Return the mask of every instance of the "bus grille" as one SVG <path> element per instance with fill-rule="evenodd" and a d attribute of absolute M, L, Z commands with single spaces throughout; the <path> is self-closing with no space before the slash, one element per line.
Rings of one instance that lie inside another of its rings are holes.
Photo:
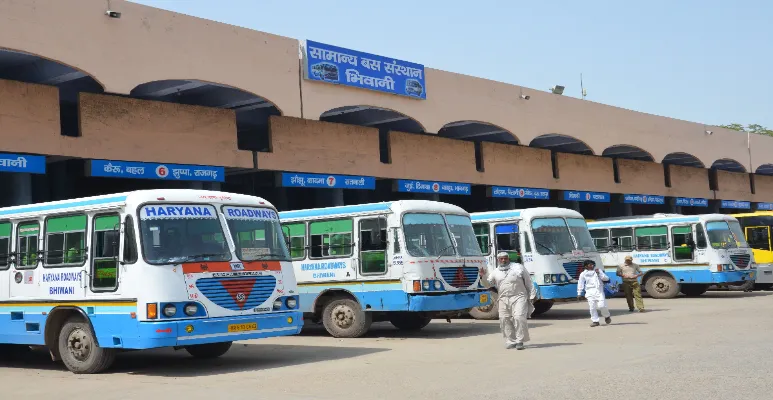
<path fill-rule="evenodd" d="M 579 279 L 579 276 L 583 269 L 583 265 L 584 261 L 577 261 L 573 262 L 569 262 L 563 263 L 563 267 L 566 272 L 570 277 L 570 279 Z"/>
<path fill-rule="evenodd" d="M 447 283 L 456 288 L 467 288 L 475 283 L 479 275 L 479 271 L 477 267 L 440 267 L 440 274 Z"/>
<path fill-rule="evenodd" d="M 272 276 L 254 276 L 252 277 L 218 278 L 204 278 L 196 280 L 196 286 L 201 293 L 208 299 L 217 305 L 230 310 L 238 311 L 253 308 L 258 306 L 265 302 L 272 294 L 276 285 L 276 279 Z"/>
<path fill-rule="evenodd" d="M 730 258 L 735 265 L 739 268 L 743 269 L 748 267 L 750 260 L 750 256 L 747 254 L 737 254 L 733 255 L 730 255 Z"/>

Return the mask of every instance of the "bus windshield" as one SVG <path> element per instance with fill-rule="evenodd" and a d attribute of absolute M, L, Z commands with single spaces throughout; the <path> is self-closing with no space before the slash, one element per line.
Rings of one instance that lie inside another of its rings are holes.
<path fill-rule="evenodd" d="M 577 247 L 585 252 L 596 252 L 596 250 L 593 239 L 591 236 L 585 220 L 581 218 L 567 218 L 567 222 L 569 229 L 577 244 Z"/>
<path fill-rule="evenodd" d="M 403 218 L 403 226 L 405 241 L 408 253 L 415 257 L 436 257 L 454 254 L 454 247 L 444 220 L 441 214 L 421 213 L 406 213 Z"/>
<path fill-rule="evenodd" d="M 149 264 L 165 264 L 204 261 L 230 261 L 231 255 L 223 233 L 216 209 L 210 205 L 186 204 L 154 204 L 143 206 L 140 210 L 140 227 L 143 256 Z"/>
<path fill-rule="evenodd" d="M 482 255 L 469 217 L 457 215 L 446 215 L 446 220 L 448 223 L 450 231 L 453 233 L 456 243 L 459 255 L 464 256 L 480 256 Z"/>
<path fill-rule="evenodd" d="M 723 221 L 706 222 L 706 228 L 709 239 L 713 248 L 718 249 L 736 248 L 743 247 L 748 247 L 744 237 L 743 232 L 738 222 L 734 221 L 729 222 Z"/>
<path fill-rule="evenodd" d="M 538 253 L 544 255 L 569 253 L 575 250 L 575 245 L 566 222 L 563 218 L 558 217 L 554 218 L 538 218 L 533 220 L 531 224 L 534 241 Z"/>
<path fill-rule="evenodd" d="M 242 261 L 269 260 L 290 261 L 289 255 L 277 214 L 274 210 L 266 208 L 224 206 L 223 210 L 232 239 L 235 245 L 237 258 Z"/>

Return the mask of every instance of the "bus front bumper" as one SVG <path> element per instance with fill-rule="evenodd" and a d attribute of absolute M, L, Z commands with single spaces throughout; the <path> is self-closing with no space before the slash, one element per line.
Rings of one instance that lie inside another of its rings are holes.
<path fill-rule="evenodd" d="M 414 311 L 418 312 L 427 311 L 449 311 L 462 310 L 489 305 L 492 301 L 489 291 L 476 291 L 475 292 L 453 293 L 438 295 L 408 294 L 408 300 L 409 304 L 408 311 Z"/>
<path fill-rule="evenodd" d="M 760 284 L 773 284 L 773 264 L 757 264 L 757 270 L 756 279 L 755 283 Z"/>
<path fill-rule="evenodd" d="M 739 284 L 744 283 L 750 281 L 754 281 L 757 274 L 757 270 L 740 270 L 736 271 L 716 272 L 711 272 L 711 284 Z"/>
<path fill-rule="evenodd" d="M 544 300 L 560 300 L 577 299 L 577 283 L 568 283 L 570 284 L 558 285 L 538 285 L 538 291 L 537 298 Z"/>
<path fill-rule="evenodd" d="M 131 348 L 152 348 L 193 345 L 292 335 L 300 333 L 303 325 L 303 317 L 300 311 L 274 313 L 267 315 L 257 315 L 213 318 L 185 320 L 151 322 L 147 321 L 139 322 L 139 339 L 137 345 Z"/>

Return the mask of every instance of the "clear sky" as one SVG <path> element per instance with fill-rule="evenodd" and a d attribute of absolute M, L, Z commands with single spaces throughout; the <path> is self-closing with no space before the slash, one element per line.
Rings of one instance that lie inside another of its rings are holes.
<path fill-rule="evenodd" d="M 428 67 L 471 75 L 543 90 L 559 83 L 566 87 L 564 95 L 580 97 L 580 72 L 588 93 L 588 100 L 649 113 L 709 124 L 758 123 L 773 129 L 773 0 L 651 0 L 647 1 L 583 0 L 480 0 L 470 1 L 448 0 L 324 0 L 137 0 L 136 2 L 199 17 L 303 40 L 307 39 L 422 64 Z"/>

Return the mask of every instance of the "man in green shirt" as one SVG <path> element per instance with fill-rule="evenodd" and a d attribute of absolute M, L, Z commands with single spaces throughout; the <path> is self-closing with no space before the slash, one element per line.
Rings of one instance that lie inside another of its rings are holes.
<path fill-rule="evenodd" d="M 634 311 L 634 301 L 639 312 L 645 312 L 643 301 L 641 295 L 641 287 L 637 279 L 644 275 L 637 264 L 633 263 L 633 258 L 629 255 L 625 257 L 625 262 L 617 268 L 616 273 L 623 281 L 623 287 L 630 313 Z"/>

